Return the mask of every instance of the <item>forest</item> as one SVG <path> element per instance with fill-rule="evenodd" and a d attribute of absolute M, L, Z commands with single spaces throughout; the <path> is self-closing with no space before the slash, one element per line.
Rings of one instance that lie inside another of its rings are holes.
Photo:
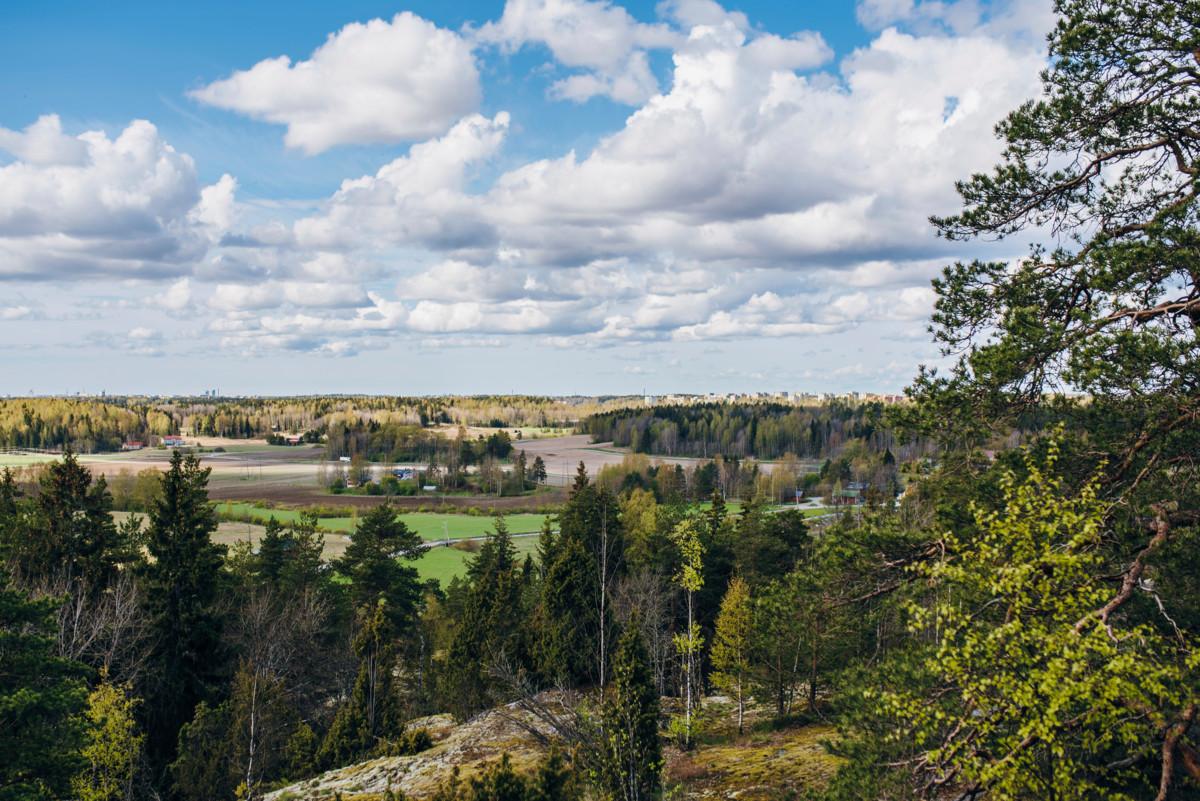
<path fill-rule="evenodd" d="M 300 801 L 334 768 L 347 779 L 324 798 L 387 801 L 408 796 L 378 773 L 437 749 L 433 712 L 464 726 L 494 712 L 523 715 L 541 748 L 535 762 L 505 757 L 469 773 L 455 771 L 420 797 L 443 801 L 633 801 L 707 797 L 705 762 L 756 743 L 796 760 L 775 736 L 796 729 L 820 732 L 804 786 L 773 790 L 765 770 L 747 797 L 848 801 L 1186 801 L 1200 796 L 1200 155 L 1200 1 L 1058 0 L 1041 96 L 1014 109 L 995 129 L 1004 149 L 995 168 L 962 178 L 960 211 L 931 222 L 950 243 L 1011 236 L 1034 243 L 1023 260 L 954 262 L 936 280 L 932 331 L 951 367 L 918 370 L 901 405 L 815 414 L 804 409 L 746 415 L 731 409 L 590 411 L 593 437 L 626 437 L 638 454 L 595 477 L 580 468 L 561 508 L 524 557 L 499 519 L 463 579 L 421 583 L 411 565 L 422 544 L 386 502 L 363 514 L 343 553 L 328 559 L 313 520 L 269 525 L 258 545 L 217 546 L 205 467 L 179 451 L 155 480 L 146 520 L 113 521 L 111 490 L 68 453 L 31 484 L 0 478 L 0 799 L 127 799 Z M 749 454 L 821 458 L 849 445 L 893 457 L 906 489 L 817 521 L 777 506 L 766 481 L 738 478 Z M 645 452 L 670 447 L 715 457 L 707 500 L 676 493 L 678 471 L 652 467 Z M 750 491 L 736 508 L 721 483 L 736 479 Z"/>
<path fill-rule="evenodd" d="M 310 441 L 320 441 L 328 428 L 374 426 L 428 428 L 432 426 L 531 427 L 570 427 L 591 413 L 629 403 L 632 398 L 576 398 L 558 399 L 535 396 L 451 396 L 429 397 L 378 396 L 323 396 L 275 398 L 171 398 L 110 396 L 102 398 L 0 398 L 0 448 L 73 449 L 77 454 L 119 450 L 122 443 L 129 440 L 149 441 L 151 435 L 179 434 L 240 439 L 272 437 L 281 433 L 310 433 Z"/>
<path fill-rule="evenodd" d="M 64 398 L 32 398 L 28 399 L 0 399 L 0 448 L 19 448 L 60 450 L 65 446 L 82 453 L 120 450 L 122 443 L 132 440 L 146 441 L 151 434 L 160 435 L 176 433 L 179 428 L 170 414 L 143 404 L 121 405 L 101 401 Z"/>
<path fill-rule="evenodd" d="M 927 454 L 919 443 L 910 442 L 900 445 L 884 420 L 885 404 L 874 402 L 857 404 L 836 400 L 818 405 L 800 406 L 775 403 L 712 403 L 619 409 L 593 415 L 582 421 L 579 428 L 596 442 L 608 442 L 645 454 L 710 458 L 718 455 L 765 460 L 777 459 L 789 454 L 804 459 L 817 460 L 839 455 L 844 445 L 858 440 L 869 453 L 883 454 L 889 450 L 905 460 Z"/>

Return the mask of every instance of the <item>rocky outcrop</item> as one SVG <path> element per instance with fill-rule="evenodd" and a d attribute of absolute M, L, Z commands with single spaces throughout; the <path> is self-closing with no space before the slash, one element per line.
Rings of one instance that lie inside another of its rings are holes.
<path fill-rule="evenodd" d="M 459 767 L 461 776 L 468 777 L 507 754 L 517 770 L 533 767 L 544 753 L 546 742 L 552 735 L 548 727 L 522 711 L 514 704 L 488 711 L 458 726 L 447 714 L 410 721 L 409 728 L 427 728 L 435 741 L 434 747 L 413 756 L 383 757 L 329 771 L 313 778 L 284 787 L 265 796 L 265 801 L 308 801 L 312 799 L 332 799 L 339 792 L 345 801 L 369 801 L 380 797 L 390 788 L 414 800 L 428 797 Z"/>

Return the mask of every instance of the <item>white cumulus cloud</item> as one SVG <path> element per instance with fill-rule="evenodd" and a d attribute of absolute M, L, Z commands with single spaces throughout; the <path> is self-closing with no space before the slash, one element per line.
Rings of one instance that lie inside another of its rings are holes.
<path fill-rule="evenodd" d="M 192 159 L 163 140 L 154 125 L 141 119 L 130 123 L 115 139 L 96 129 L 71 137 L 63 134 L 57 117 L 43 117 L 20 133 L 4 130 L 0 146 L 18 158 L 0 169 L 0 278 L 34 280 L 65 279 L 84 276 L 115 276 L 131 278 L 159 278 L 188 273 L 211 245 L 209 226 L 222 223 L 222 206 L 232 202 L 233 179 L 226 177 L 213 188 L 201 188 Z"/>
<path fill-rule="evenodd" d="M 478 41 L 495 44 L 510 52 L 529 44 L 545 45 L 560 65 L 585 70 L 557 81 L 551 91 L 559 97 L 580 102 L 600 94 L 630 105 L 640 104 L 658 92 L 658 87 L 646 57 L 646 50 L 675 47 L 681 39 L 680 34 L 665 24 L 640 23 L 623 8 L 605 0 L 507 0 L 501 19 L 485 24 L 476 34 Z"/>
<path fill-rule="evenodd" d="M 287 55 L 269 59 L 191 92 L 192 97 L 204 103 L 286 126 L 285 144 L 313 155 L 338 145 L 416 141 L 440 134 L 458 119 L 476 108 L 481 96 L 478 73 L 469 43 L 462 37 L 409 12 L 401 12 L 392 19 L 349 24 L 333 34 L 305 60 L 293 62 Z"/>

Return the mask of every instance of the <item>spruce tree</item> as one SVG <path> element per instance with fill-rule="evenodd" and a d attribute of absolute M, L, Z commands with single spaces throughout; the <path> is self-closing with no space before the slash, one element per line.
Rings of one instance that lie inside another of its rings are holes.
<path fill-rule="evenodd" d="M 734 546 L 733 530 L 724 497 L 719 489 L 715 489 L 710 497 L 711 507 L 702 513 L 697 532 L 704 551 L 703 574 L 703 584 L 695 590 L 694 605 L 694 619 L 707 638 L 711 638 L 723 593 L 732 577 L 736 561 Z"/>
<path fill-rule="evenodd" d="M 468 576 L 471 583 L 462 617 L 448 653 L 447 662 L 448 698 L 456 715 L 462 720 L 488 706 L 490 702 L 488 668 L 492 660 L 503 659 L 516 666 L 523 665 L 522 633 L 524 582 L 523 572 L 516 562 L 516 550 L 503 519 L 497 517 L 493 532 L 469 567 Z"/>
<path fill-rule="evenodd" d="M 273 589 L 278 589 L 280 577 L 287 559 L 291 539 L 285 536 L 283 527 L 275 517 L 271 516 L 265 526 L 259 542 L 257 558 L 257 572 L 260 579 Z"/>
<path fill-rule="evenodd" d="M 11 469 L 6 467 L 0 473 L 0 564 L 8 565 L 21 541 L 16 537 L 18 508 L 22 493 L 16 482 L 15 477 Z"/>
<path fill-rule="evenodd" d="M 324 536 L 317 528 L 317 518 L 314 513 L 305 512 L 286 530 L 284 555 L 278 579 L 278 587 L 283 593 L 293 595 L 302 591 L 318 589 L 327 593 L 331 588 L 330 577 L 323 558 Z"/>
<path fill-rule="evenodd" d="M 603 712 L 603 728 L 602 783 L 611 798 L 620 801 L 643 801 L 657 797 L 661 786 L 662 754 L 658 731 L 659 717 L 659 700 L 636 612 L 623 631 L 613 658 L 613 679 L 605 700 Z"/>
<path fill-rule="evenodd" d="M 175 798 L 181 801 L 207 801 L 233 798 L 237 785 L 237 777 L 232 768 L 229 735 L 232 717 L 231 703 L 225 702 L 213 707 L 203 701 L 195 708 L 193 718 L 180 729 L 178 755 L 169 767 L 171 788 Z"/>
<path fill-rule="evenodd" d="M 384 599 L 380 598 L 373 605 L 359 608 L 358 629 L 353 646 L 359 664 L 352 694 L 337 712 L 318 755 L 319 764 L 327 768 L 345 764 L 371 753 L 391 737 L 399 733 L 403 726 L 395 683 L 396 656 L 391 614 Z"/>
<path fill-rule="evenodd" d="M 87 698 L 82 665 L 55 656 L 55 604 L 51 599 L 30 600 L 25 593 L 11 586 L 7 572 L 0 568 L 0 798 L 4 801 L 49 801 L 70 796 L 71 780 L 83 765 L 79 750 L 83 733 L 80 716 Z"/>
<path fill-rule="evenodd" d="M 537 646 L 539 672 L 549 683 L 562 681 L 572 686 L 584 685 L 594 680 L 595 627 L 592 618 L 595 582 L 594 563 L 580 540 L 560 538 L 554 556 L 543 580 L 537 619 L 539 634 Z"/>
<path fill-rule="evenodd" d="M 148 660 L 144 691 L 149 755 L 153 767 L 161 771 L 174 757 L 177 733 L 190 718 L 198 702 L 213 697 L 223 675 L 222 619 L 216 607 L 224 549 L 209 539 L 217 527 L 215 511 L 208 503 L 206 486 L 209 473 L 194 455 L 185 457 L 176 450 L 162 481 L 162 493 L 151 514 L 147 545 L 151 558 L 142 569 L 142 590 L 153 646 Z"/>
<path fill-rule="evenodd" d="M 573 685 L 604 682 L 608 662 L 607 646 L 616 630 L 611 609 L 611 592 L 621 574 L 624 540 L 618 505 L 611 493 L 589 482 L 585 467 L 581 461 L 568 501 L 559 516 L 559 533 L 554 539 L 554 554 L 546 570 L 539 612 L 540 642 L 539 648 L 541 671 L 549 679 L 567 678 Z"/>
<path fill-rule="evenodd" d="M 111 517 L 112 500 L 103 476 L 93 482 L 91 473 L 79 463 L 75 455 L 68 450 L 61 461 L 51 463 L 40 479 L 36 497 L 31 500 L 23 528 L 36 530 L 39 536 L 31 537 L 14 528 L 8 550 L 10 567 L 17 579 L 25 586 L 95 592 L 102 590 L 115 575 L 120 564 L 133 561 L 134 551 L 126 530 L 118 528 Z M 10 515 L 18 512 L 12 487 L 4 491 L 4 505 L 11 508 Z"/>

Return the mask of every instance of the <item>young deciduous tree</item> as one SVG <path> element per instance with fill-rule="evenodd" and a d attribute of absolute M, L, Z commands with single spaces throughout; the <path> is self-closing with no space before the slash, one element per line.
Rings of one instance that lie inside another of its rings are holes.
<path fill-rule="evenodd" d="M 701 540 L 701 528 L 694 519 L 689 517 L 680 522 L 672 532 L 672 539 L 679 551 L 679 568 L 672 581 L 684 591 L 686 599 L 687 618 L 685 631 L 674 636 L 675 647 L 681 658 L 684 681 L 684 713 L 682 739 L 684 747 L 690 747 L 692 743 L 692 711 L 701 688 L 700 657 L 703 646 L 703 636 L 695 620 L 694 601 L 696 593 L 704 586 L 704 546 Z"/>
<path fill-rule="evenodd" d="M 86 739 L 82 752 L 87 767 L 72 780 L 73 796 L 81 801 L 125 801 L 132 798 L 135 775 L 140 759 L 145 736 L 139 731 L 135 713 L 139 701 L 130 696 L 128 688 L 113 684 L 103 676 L 101 682 L 90 694 L 86 714 L 87 726 Z"/>
<path fill-rule="evenodd" d="M 1052 444 L 1044 465 L 1028 459 L 1024 480 L 1009 472 L 1003 482 L 1004 502 L 998 510 L 975 509 L 979 534 L 967 539 L 947 532 L 944 557 L 923 569 L 927 579 L 940 590 L 933 606 L 913 605 L 912 633 L 938 629 L 938 643 L 926 665 L 937 681 L 933 702 L 897 687 L 882 698 L 900 725 L 895 736 L 910 738 L 924 752 L 915 765 L 926 777 L 926 794 L 949 784 L 1003 801 L 1037 798 L 1078 799 L 1126 799 L 1158 790 L 1158 799 L 1184 798 L 1181 787 L 1171 796 L 1173 759 L 1177 751 L 1188 773 L 1197 755 L 1186 736 L 1196 712 L 1196 691 L 1200 668 L 1200 640 L 1177 630 L 1168 636 L 1149 624 L 1115 624 L 1111 584 L 1099 573 L 1107 503 L 1099 497 L 1095 479 L 1073 494 L 1056 474 L 1057 446 Z M 1161 773 L 1147 776 L 1140 764 L 1161 762 Z M 1188 654 L 1177 660 L 1162 658 L 1177 648 Z"/>

